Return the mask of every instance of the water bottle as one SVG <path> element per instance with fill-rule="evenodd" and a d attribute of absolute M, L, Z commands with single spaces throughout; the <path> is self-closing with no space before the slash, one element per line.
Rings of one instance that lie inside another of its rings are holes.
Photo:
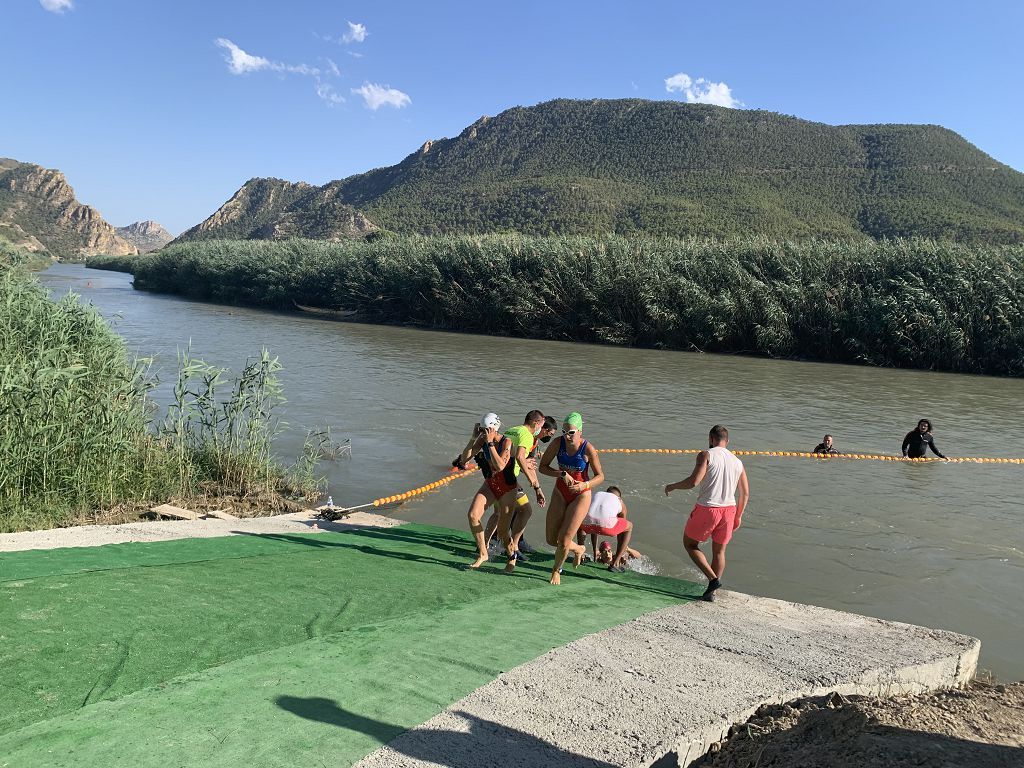
<path fill-rule="evenodd" d="M 330 508 L 334 507 L 333 501 L 333 497 L 329 495 L 327 502 L 327 506 Z"/>

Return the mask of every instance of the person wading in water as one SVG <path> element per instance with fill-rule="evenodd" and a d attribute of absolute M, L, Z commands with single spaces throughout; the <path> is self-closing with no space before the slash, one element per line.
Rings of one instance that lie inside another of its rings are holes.
<path fill-rule="evenodd" d="M 582 435 L 583 420 L 579 412 L 572 412 L 565 418 L 561 437 L 549 445 L 542 456 L 539 469 L 542 474 L 558 478 L 546 518 L 546 532 L 548 544 L 556 547 L 555 560 L 550 580 L 553 585 L 560 585 L 560 572 L 568 554 L 574 554 L 574 566 L 580 565 L 586 547 L 575 542 L 576 535 L 589 509 L 591 498 L 591 486 L 601 484 L 605 480 L 597 450 Z M 557 459 L 558 469 L 550 465 Z"/>
<path fill-rule="evenodd" d="M 740 527 L 742 516 L 749 500 L 749 486 L 743 463 L 727 449 L 729 434 L 725 426 L 715 425 L 709 432 L 709 449 L 698 453 L 694 470 L 685 480 L 664 486 L 666 497 L 674 490 L 698 488 L 698 498 L 684 529 L 684 546 L 690 558 L 709 580 L 708 586 L 702 597 L 706 601 L 714 601 L 714 592 L 722 586 L 721 578 L 725 567 L 725 550 L 734 530 Z M 712 560 L 709 564 L 699 545 L 708 539 L 712 539 Z"/>
<path fill-rule="evenodd" d="M 916 429 L 908 433 L 903 440 L 902 453 L 904 457 L 919 458 L 925 457 L 929 447 L 935 455 L 943 459 L 947 459 L 936 447 L 932 433 L 932 425 L 929 419 L 920 419 Z"/>

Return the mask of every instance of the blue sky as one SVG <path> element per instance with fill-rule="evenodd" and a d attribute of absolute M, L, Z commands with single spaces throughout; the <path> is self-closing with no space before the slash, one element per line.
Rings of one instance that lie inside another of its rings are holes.
<path fill-rule="evenodd" d="M 270 176 L 320 183 L 398 161 L 429 139 L 455 135 L 479 116 L 559 97 L 706 100 L 774 111 L 829 123 L 933 123 L 950 127 L 1002 162 L 1024 171 L 1024 74 L 1019 53 L 1024 2 L 796 2 L 755 0 L 730 2 L 571 2 L 520 0 L 514 3 L 303 0 L 1 0 L 0 5 L 0 66 L 4 73 L 0 117 L 0 155 L 64 170 L 82 202 L 92 204 L 115 226 L 152 217 L 177 233 L 205 218 L 251 176 Z"/>

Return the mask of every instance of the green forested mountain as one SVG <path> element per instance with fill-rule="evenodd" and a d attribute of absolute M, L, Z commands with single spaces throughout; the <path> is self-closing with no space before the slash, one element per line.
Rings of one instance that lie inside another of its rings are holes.
<path fill-rule="evenodd" d="M 322 223 L 340 211 L 350 217 L 350 205 L 383 229 L 400 233 L 474 233 L 516 231 L 533 234 L 632 232 L 673 235 L 803 237 L 920 236 L 976 242 L 1024 242 L 1024 175 L 999 163 L 950 130 L 930 125 L 827 125 L 762 111 L 636 99 L 632 100 L 553 101 L 480 119 L 453 139 L 433 140 L 398 164 L 316 187 L 253 179 L 237 194 L 261 199 L 244 226 L 217 227 L 214 213 L 199 236 L 194 229 L 179 238 L 216 237 L 267 237 L 278 221 L 293 222 L 288 234 L 320 237 L 294 221 L 309 219 Z M 263 188 L 268 184 L 287 185 L 288 193 L 269 197 Z"/>

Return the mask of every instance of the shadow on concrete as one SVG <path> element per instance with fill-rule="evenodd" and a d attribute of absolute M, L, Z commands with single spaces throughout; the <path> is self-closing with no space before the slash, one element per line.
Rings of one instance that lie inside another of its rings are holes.
<path fill-rule="evenodd" d="M 403 727 L 380 721 L 350 712 L 329 699 L 280 696 L 275 701 L 279 707 L 303 718 L 344 728 L 368 735 L 395 752 L 413 759 L 450 768 L 478 768 L 485 766 L 496 768 L 614 768 L 614 764 L 569 752 L 527 733 L 459 711 L 453 713 L 469 725 L 468 732 L 428 729 L 410 731 Z"/>

